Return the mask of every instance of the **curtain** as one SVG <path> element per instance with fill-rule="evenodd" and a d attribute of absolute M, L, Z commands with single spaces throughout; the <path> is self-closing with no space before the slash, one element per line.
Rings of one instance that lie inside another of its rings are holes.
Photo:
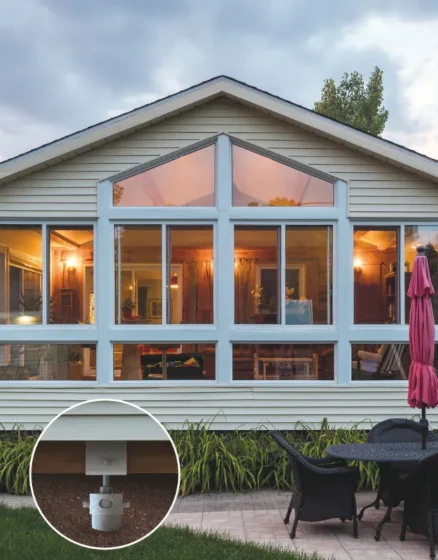
<path fill-rule="evenodd" d="M 241 258 L 236 261 L 235 276 L 235 322 L 242 324 L 254 323 L 255 305 L 254 295 L 250 292 L 255 288 L 256 280 L 256 263 L 255 259 Z"/>

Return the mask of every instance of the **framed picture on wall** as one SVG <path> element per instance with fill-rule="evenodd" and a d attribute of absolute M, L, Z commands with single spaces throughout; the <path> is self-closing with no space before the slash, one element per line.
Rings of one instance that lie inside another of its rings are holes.
<path fill-rule="evenodd" d="M 162 315 L 162 300 L 160 299 L 149 299 L 149 318 L 154 319 L 161 319 Z"/>

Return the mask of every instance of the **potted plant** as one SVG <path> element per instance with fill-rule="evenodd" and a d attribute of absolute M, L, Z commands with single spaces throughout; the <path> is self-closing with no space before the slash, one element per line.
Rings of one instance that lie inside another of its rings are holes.
<path fill-rule="evenodd" d="M 133 316 L 133 312 L 135 308 L 135 303 L 132 299 L 128 298 L 123 302 L 122 308 L 123 316 L 126 319 L 132 319 Z"/>
<path fill-rule="evenodd" d="M 257 284 L 250 294 L 254 296 L 255 305 L 256 309 L 255 320 L 256 323 L 264 323 L 265 319 L 264 315 L 268 314 L 267 305 L 267 299 L 264 294 L 264 290 L 263 286 Z"/>
<path fill-rule="evenodd" d="M 81 380 L 83 373 L 82 350 L 80 346 L 76 345 L 72 345 L 68 347 L 68 380 Z"/>

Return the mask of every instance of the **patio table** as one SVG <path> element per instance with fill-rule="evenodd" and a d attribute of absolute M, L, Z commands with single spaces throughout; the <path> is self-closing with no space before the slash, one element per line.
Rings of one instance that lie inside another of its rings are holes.
<path fill-rule="evenodd" d="M 331 446 L 327 449 L 327 455 L 331 457 L 348 461 L 352 461 L 356 460 L 368 462 L 386 463 L 387 462 L 409 462 L 416 463 L 425 458 L 438 452 L 438 442 L 427 442 L 427 449 L 422 449 L 421 442 L 409 442 L 407 443 L 373 443 L 351 444 L 342 444 Z"/>
<path fill-rule="evenodd" d="M 342 459 L 348 461 L 358 461 L 382 463 L 410 463 L 414 464 L 429 456 L 438 453 L 438 442 L 427 442 L 427 449 L 422 449 L 422 442 L 407 442 L 405 443 L 374 443 L 352 444 L 342 444 L 330 446 L 326 451 L 328 456 L 338 459 Z M 377 527 L 375 540 L 379 540 L 383 526 L 389 519 L 388 511 Z"/>

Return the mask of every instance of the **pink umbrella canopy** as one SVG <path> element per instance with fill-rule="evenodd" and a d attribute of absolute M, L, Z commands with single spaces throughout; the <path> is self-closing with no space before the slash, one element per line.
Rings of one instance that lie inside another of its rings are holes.
<path fill-rule="evenodd" d="M 409 372 L 409 380 L 408 403 L 412 408 L 435 408 L 438 403 L 438 381 L 434 365 L 435 328 L 431 297 L 435 293 L 431 280 L 427 258 L 424 254 L 424 247 L 417 248 L 418 254 L 415 258 L 408 294 L 411 299 L 411 304 L 409 322 L 409 337 L 411 360 Z"/>

